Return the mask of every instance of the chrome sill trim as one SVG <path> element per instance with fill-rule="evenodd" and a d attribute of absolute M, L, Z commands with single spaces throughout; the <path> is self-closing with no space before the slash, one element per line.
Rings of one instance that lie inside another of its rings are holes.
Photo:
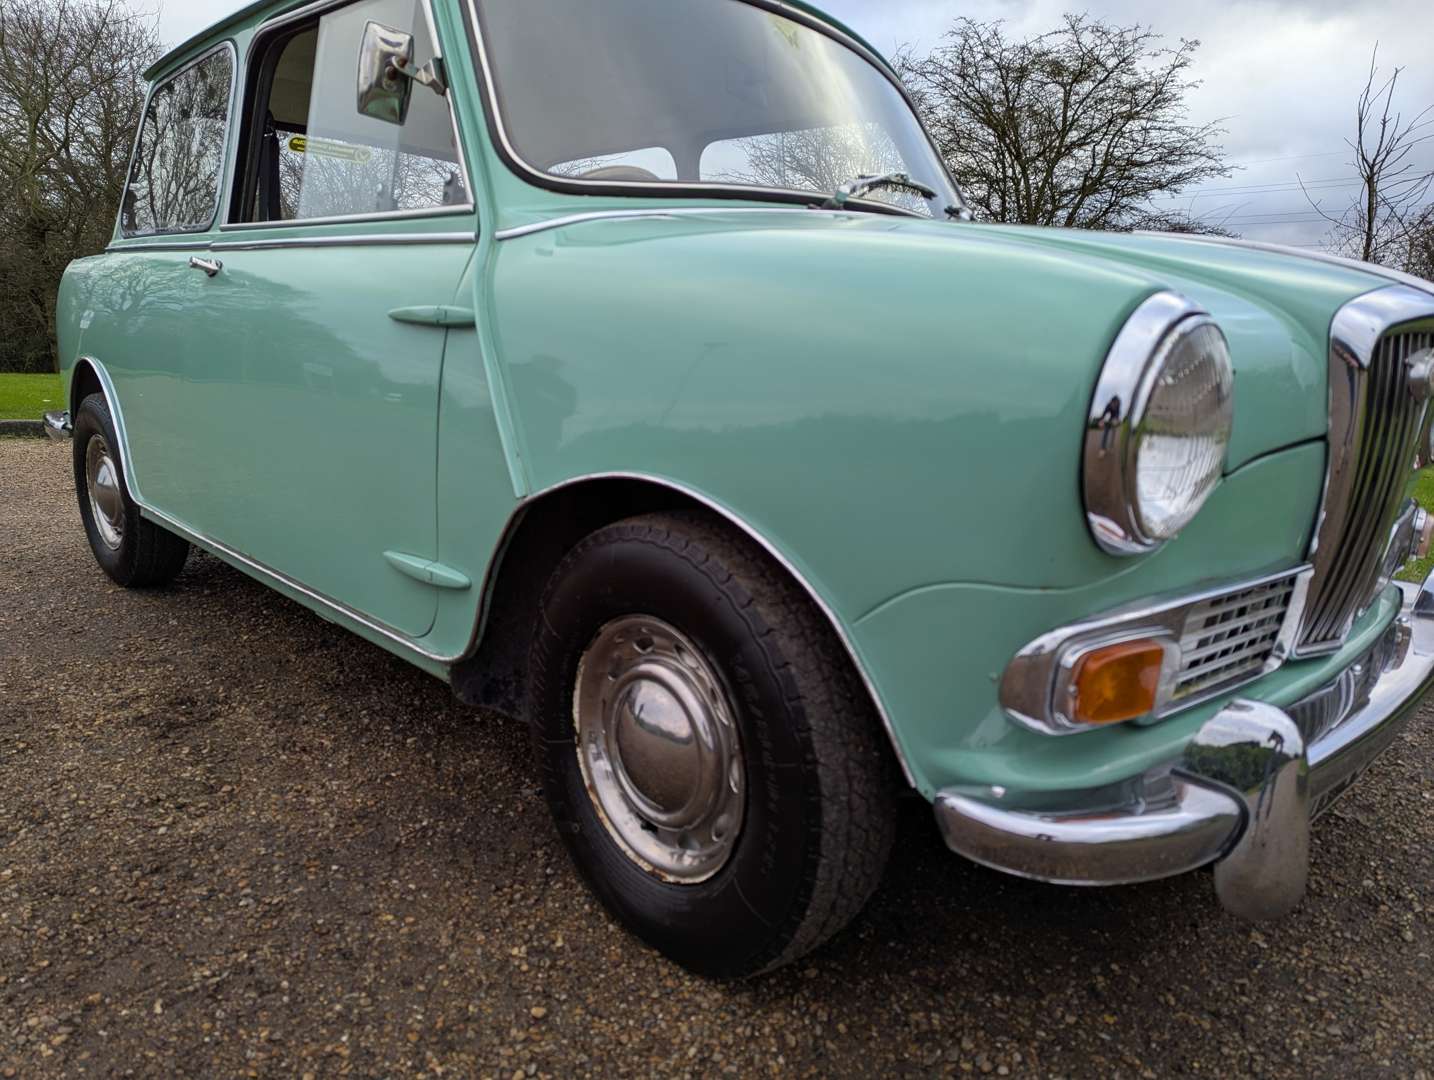
<path fill-rule="evenodd" d="M 266 578 L 347 619 L 427 659 L 440 663 L 452 663 L 456 658 L 433 652 L 416 643 L 414 639 L 331 598 L 215 539 L 152 507 L 140 504 L 142 514 L 200 547 L 237 564 L 260 578 Z"/>

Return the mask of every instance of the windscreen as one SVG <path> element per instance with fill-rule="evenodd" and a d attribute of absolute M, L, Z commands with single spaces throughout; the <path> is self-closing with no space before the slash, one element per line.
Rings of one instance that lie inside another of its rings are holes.
<path fill-rule="evenodd" d="M 858 176 L 902 172 L 939 193 L 933 201 L 908 192 L 877 190 L 866 196 L 923 213 L 938 214 L 958 200 L 941 164 L 903 95 L 883 72 L 856 51 L 806 24 L 737 0 L 480 0 L 481 26 L 505 132 L 517 156 L 533 168 L 557 177 L 612 183 L 721 184 L 829 194 Z"/>

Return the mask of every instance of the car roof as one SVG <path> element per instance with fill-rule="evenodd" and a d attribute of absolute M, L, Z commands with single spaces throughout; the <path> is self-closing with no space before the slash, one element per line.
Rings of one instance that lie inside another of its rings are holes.
<path fill-rule="evenodd" d="M 253 0 L 173 48 L 145 71 L 144 78 L 151 82 L 197 50 L 222 37 L 235 28 L 257 20 L 266 15 L 276 15 L 303 6 L 312 0 Z M 800 11 L 836 28 L 859 43 L 883 64 L 889 66 L 882 54 L 860 35 L 839 20 L 804 0 L 784 0 L 776 6 Z"/>

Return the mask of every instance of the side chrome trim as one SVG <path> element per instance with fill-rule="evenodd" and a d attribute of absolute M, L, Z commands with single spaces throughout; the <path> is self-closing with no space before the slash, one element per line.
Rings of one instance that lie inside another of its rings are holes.
<path fill-rule="evenodd" d="M 453 216 L 470 216 L 476 211 L 473 203 L 456 206 L 397 211 L 385 213 L 380 212 L 271 221 L 233 222 L 220 225 L 218 231 L 219 235 L 234 234 L 273 229 L 277 230 L 329 225 L 352 225 L 381 222 L 439 218 Z"/>
<path fill-rule="evenodd" d="M 596 211 L 567 215 L 519 226 L 498 230 L 494 235 L 495 240 L 503 241 L 583 223 L 606 220 L 699 217 L 721 214 L 733 215 L 744 214 L 821 214 L 839 218 L 852 218 L 852 211 L 829 210 L 819 207 L 806 208 L 794 205 L 780 207 L 768 206 L 676 207 L 670 208 L 652 207 L 641 209 Z"/>
<path fill-rule="evenodd" d="M 1130 316 L 1118 334 L 1104 362 L 1090 405 L 1081 461 L 1083 495 L 1090 533 L 1104 552 L 1117 556 L 1143 555 L 1160 547 L 1162 542 L 1143 537 L 1134 508 L 1132 447 L 1135 430 L 1141 424 L 1150 392 L 1149 383 L 1155 363 L 1168 339 L 1189 320 L 1202 319 L 1214 325 L 1202 308 L 1177 293 L 1161 291 L 1148 298 Z"/>
<path fill-rule="evenodd" d="M 118 242 L 113 242 L 105 248 L 105 254 L 148 253 L 171 252 L 176 253 L 209 251 L 211 242 L 207 240 L 188 242 L 145 242 L 138 238 Z"/>
<path fill-rule="evenodd" d="M 253 240 L 218 240 L 209 245 L 209 250 L 217 252 L 270 250 L 294 248 L 335 248 L 356 247 L 476 244 L 477 238 L 475 233 L 405 233 L 311 236 L 287 238 L 269 238 Z"/>
<path fill-rule="evenodd" d="M 1160 719 L 1227 693 L 1280 667 L 1287 658 L 1292 626 L 1299 626 L 1304 594 L 1300 586 L 1308 581 L 1311 568 L 1307 565 L 1214 588 L 1129 605 L 1102 615 L 1053 630 L 1035 639 L 1014 657 L 1003 672 L 999 687 L 999 701 L 1009 717 L 1023 726 L 1040 734 L 1066 736 L 1090 729 L 1056 722 L 1054 696 L 1061 668 L 1073 649 L 1097 646 L 1140 637 L 1166 637 L 1178 642 L 1188 613 L 1204 603 L 1293 579 L 1294 590 L 1271 655 L 1262 670 L 1179 700 L 1155 716 Z"/>
<path fill-rule="evenodd" d="M 1232 247 L 1278 254 L 1358 271 L 1423 292 L 1434 294 L 1434 283 L 1400 271 L 1361 261 L 1324 252 L 1238 238 L 1142 231 L 1135 234 L 1155 238 Z"/>
<path fill-rule="evenodd" d="M 657 475 L 626 471 L 611 471 L 584 475 L 559 482 L 529 495 L 514 509 L 494 549 L 496 553 L 505 553 L 524 513 L 536 501 L 571 487 L 604 480 L 629 480 L 647 483 L 682 494 L 720 516 L 740 530 L 780 565 L 807 595 L 829 623 L 861 680 L 882 723 L 908 784 L 915 788 L 917 783 L 888 710 L 854 643 L 837 614 L 803 573 L 765 536 L 733 511 L 701 492 L 677 481 Z M 495 553 L 486 572 L 482 587 L 480 612 L 469 648 L 454 661 L 472 654 L 477 649 L 501 568 L 502 557 Z"/>

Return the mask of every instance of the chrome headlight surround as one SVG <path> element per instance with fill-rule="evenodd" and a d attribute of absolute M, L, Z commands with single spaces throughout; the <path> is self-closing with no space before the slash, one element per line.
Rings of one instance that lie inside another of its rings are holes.
<path fill-rule="evenodd" d="M 1129 556 L 1149 553 L 1171 539 L 1195 517 L 1220 478 L 1230 435 L 1233 405 L 1233 369 L 1224 335 L 1211 317 L 1192 302 L 1172 292 L 1160 292 L 1143 302 L 1125 323 L 1104 363 L 1091 404 L 1082 458 L 1083 493 L 1089 528 L 1097 544 L 1110 555 Z M 1203 435 L 1214 441 L 1207 445 L 1204 474 L 1193 476 L 1186 504 L 1151 526 L 1149 508 L 1141 502 L 1141 451 L 1147 440 L 1161 435 L 1182 437 Z M 1209 382 L 1200 412 L 1187 430 L 1155 431 L 1152 420 L 1169 428 L 1171 417 L 1152 417 L 1152 407 L 1199 364 L 1205 368 L 1198 374 Z"/>

